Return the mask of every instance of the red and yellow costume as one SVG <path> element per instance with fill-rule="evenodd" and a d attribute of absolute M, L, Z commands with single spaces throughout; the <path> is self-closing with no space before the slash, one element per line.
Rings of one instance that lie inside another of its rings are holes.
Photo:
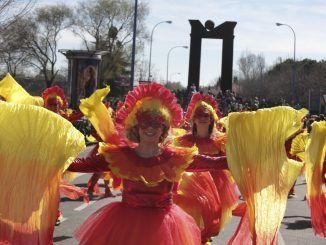
<path fill-rule="evenodd" d="M 57 113 L 66 119 L 71 122 L 73 122 L 82 118 L 83 114 L 79 111 L 73 111 L 69 109 L 68 108 L 67 100 L 63 89 L 62 89 L 58 86 L 54 86 L 44 90 L 43 94 L 42 92 L 42 96 L 44 103 L 44 107 L 56 113 Z"/>
<path fill-rule="evenodd" d="M 68 112 L 67 107 L 68 109 L 68 103 L 63 89 L 58 86 L 55 86 L 45 89 L 41 96 L 42 96 L 44 103 L 43 103 L 45 108 L 61 116 L 67 120 L 73 122 L 80 119 L 84 115 L 79 111 L 72 111 Z M 60 183 L 60 194 L 65 196 L 70 199 L 75 200 L 82 196 L 85 202 L 89 202 L 85 189 L 76 186 L 68 182 L 73 180 L 76 176 L 76 174 L 65 171 L 63 175 L 63 178 Z M 58 210 L 58 219 L 62 218 L 62 213 Z"/>
<path fill-rule="evenodd" d="M 148 85 L 141 85 L 128 93 L 124 105 L 117 113 L 116 120 L 118 124 L 116 128 L 101 101 L 109 89 L 98 90 L 88 100 L 82 100 L 80 108 L 89 119 L 100 135 L 106 142 L 100 145 L 99 151 L 100 155 L 92 154 L 85 159 L 76 159 L 69 170 L 78 171 L 110 170 L 117 176 L 123 178 L 123 187 L 122 201 L 109 204 L 95 213 L 77 230 L 76 235 L 81 244 L 172 244 L 176 245 L 193 244 L 201 244 L 200 231 L 192 217 L 187 214 L 172 201 L 172 188 L 174 182 L 178 182 L 185 171 L 199 171 L 214 168 L 226 168 L 225 158 L 212 158 L 210 163 L 204 156 L 193 157 L 198 153 L 195 147 L 190 148 L 174 147 L 165 145 L 161 147 L 161 153 L 157 156 L 147 158 L 138 156 L 134 149 L 134 143 L 130 144 L 123 139 L 122 133 L 126 130 L 138 125 L 140 120 L 151 118 L 167 125 L 177 126 L 182 117 L 182 112 L 172 93 L 159 84 L 153 83 Z"/>
<path fill-rule="evenodd" d="M 176 196 L 175 197 L 175 202 L 194 217 L 202 232 L 202 237 L 203 241 L 208 241 L 212 236 L 216 236 L 232 216 L 232 210 L 236 205 L 238 198 L 235 184 L 228 170 L 221 170 L 208 172 L 185 174 L 182 179 Z M 226 135 L 213 130 L 212 134 L 205 138 L 200 138 L 192 133 L 186 134 L 175 139 L 174 144 L 178 146 L 186 147 L 197 146 L 200 154 L 211 156 L 225 156 Z M 185 120 L 193 124 L 194 117 L 197 110 L 206 109 L 209 113 L 210 118 L 213 119 L 213 124 L 218 121 L 218 115 L 220 115 L 216 102 L 212 96 L 195 93 L 192 97 L 185 116 Z"/>

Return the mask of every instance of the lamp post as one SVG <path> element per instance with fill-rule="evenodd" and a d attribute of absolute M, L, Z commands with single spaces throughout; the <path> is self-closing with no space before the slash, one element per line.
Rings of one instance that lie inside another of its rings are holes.
<path fill-rule="evenodd" d="M 130 87 L 131 91 L 132 90 L 134 85 L 134 76 L 135 62 L 136 44 L 136 39 L 137 21 L 137 16 L 138 4 L 138 0 L 135 0 L 134 11 L 134 16 L 133 31 L 133 35 L 132 52 L 131 70 Z"/>
<path fill-rule="evenodd" d="M 171 50 L 168 51 L 167 58 L 167 65 L 166 78 L 166 82 L 168 82 L 169 68 L 169 56 L 171 51 L 176 48 L 183 48 L 188 49 L 188 46 L 175 46 L 169 49 Z"/>
<path fill-rule="evenodd" d="M 292 77 L 291 88 L 291 92 L 292 102 L 294 103 L 296 99 L 295 98 L 295 89 L 296 71 L 296 35 L 294 30 L 290 25 L 283 23 L 276 23 L 277 26 L 286 26 L 291 29 L 292 33 L 293 33 L 294 41 L 293 59 L 294 63 L 292 67 Z"/>
<path fill-rule="evenodd" d="M 156 27 L 160 24 L 166 23 L 170 24 L 173 22 L 169 20 L 170 21 L 163 21 L 156 24 L 153 28 L 151 33 L 150 42 L 150 47 L 149 62 L 149 70 L 148 81 L 150 81 L 151 75 L 151 60 L 152 48 L 153 34 Z"/>

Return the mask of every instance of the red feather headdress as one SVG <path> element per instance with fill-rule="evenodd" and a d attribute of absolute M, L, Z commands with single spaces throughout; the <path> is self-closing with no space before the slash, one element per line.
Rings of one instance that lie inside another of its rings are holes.
<path fill-rule="evenodd" d="M 66 109 L 67 107 L 67 101 L 66 97 L 64 93 L 64 90 L 62 89 L 58 86 L 55 86 L 45 89 L 43 93 L 42 92 L 42 97 L 44 101 L 44 107 L 47 107 L 49 99 L 56 98 L 60 105 L 60 109 Z"/>
<path fill-rule="evenodd" d="M 204 107 L 209 110 L 213 117 L 216 122 L 220 116 L 221 117 L 222 115 L 218 107 L 217 103 L 213 97 L 209 95 L 203 95 L 199 92 L 194 94 L 193 95 L 191 99 L 186 112 L 185 119 L 186 121 L 190 121 L 192 120 L 195 113 L 196 109 L 200 107 Z"/>
<path fill-rule="evenodd" d="M 126 129 L 130 128 L 138 124 L 140 119 L 140 115 L 148 116 L 149 114 L 153 117 L 157 117 L 162 118 L 162 122 L 166 124 L 175 127 L 179 125 L 182 119 L 182 110 L 180 106 L 177 102 L 177 100 L 173 93 L 162 85 L 157 83 L 152 83 L 150 84 L 140 85 L 133 90 L 129 92 L 122 107 L 117 111 L 116 122 Z"/>

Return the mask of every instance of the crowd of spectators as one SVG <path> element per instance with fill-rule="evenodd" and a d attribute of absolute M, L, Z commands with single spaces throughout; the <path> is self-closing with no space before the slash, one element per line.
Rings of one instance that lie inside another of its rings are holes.
<path fill-rule="evenodd" d="M 230 112 L 245 111 L 252 111 L 263 108 L 267 108 L 275 106 L 284 105 L 289 105 L 285 100 L 281 98 L 279 102 L 275 103 L 267 100 L 263 98 L 254 97 L 249 99 L 245 99 L 240 96 L 232 91 L 228 90 L 224 92 L 220 91 L 216 93 L 212 92 L 213 91 L 209 88 L 204 91 L 199 91 L 200 93 L 204 93 L 208 94 L 212 96 L 216 99 L 219 108 L 223 115 L 223 116 L 227 116 Z M 187 106 L 193 93 L 197 92 L 195 88 L 191 88 L 189 92 L 186 90 L 178 90 L 174 92 L 181 106 L 185 109 Z M 300 105 L 296 105 L 294 109 L 301 109 Z"/>

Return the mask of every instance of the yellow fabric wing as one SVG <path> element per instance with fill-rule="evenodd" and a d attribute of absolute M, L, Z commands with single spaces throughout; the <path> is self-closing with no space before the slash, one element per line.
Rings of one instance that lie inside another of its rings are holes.
<path fill-rule="evenodd" d="M 308 200 L 311 211 L 311 220 L 312 226 L 316 234 L 323 237 L 326 237 L 326 197 L 325 184 L 323 181 L 325 177 L 324 175 L 323 177 L 325 165 L 326 139 L 326 124 L 325 120 L 320 122 L 313 122 L 312 127 L 305 154 L 306 166 L 307 195 Z"/>
<path fill-rule="evenodd" d="M 294 138 L 291 144 L 290 154 L 292 155 L 296 155 L 300 160 L 304 161 L 304 154 L 308 139 L 309 133 L 308 135 L 307 131 L 305 131 L 301 133 Z"/>
<path fill-rule="evenodd" d="M 247 204 L 251 233 L 254 244 L 272 244 L 276 243 L 276 235 L 285 211 L 288 193 L 295 180 L 299 174 L 303 164 L 287 158 L 284 144 L 286 139 L 300 129 L 301 125 L 301 119 L 306 114 L 306 110 L 297 111 L 290 107 L 276 107 L 268 109 L 262 109 L 255 112 L 231 113 L 226 121 L 228 140 L 226 147 L 229 168 Z"/>
<path fill-rule="evenodd" d="M 0 241 L 12 244 L 51 244 L 59 201 L 59 184 L 63 171 L 85 146 L 83 135 L 71 125 L 72 124 L 58 115 L 43 108 L 29 105 L 21 105 L 4 102 L 0 102 L 0 184 L 1 188 L 0 203 Z"/>
<path fill-rule="evenodd" d="M 110 112 L 103 103 L 102 101 L 110 91 L 109 87 L 104 88 L 96 90 L 89 98 L 82 99 L 79 107 L 83 113 L 90 121 L 101 138 L 105 142 L 109 142 L 112 136 L 116 135 L 116 131 L 114 123 L 111 117 Z"/>
<path fill-rule="evenodd" d="M 25 91 L 23 87 L 17 83 L 13 77 L 8 73 L 7 73 L 5 77 L 0 81 L 0 95 L 8 102 L 10 102 L 18 104 L 27 104 L 32 105 L 43 106 L 43 101 L 42 97 L 32 96 L 26 91 Z"/>

